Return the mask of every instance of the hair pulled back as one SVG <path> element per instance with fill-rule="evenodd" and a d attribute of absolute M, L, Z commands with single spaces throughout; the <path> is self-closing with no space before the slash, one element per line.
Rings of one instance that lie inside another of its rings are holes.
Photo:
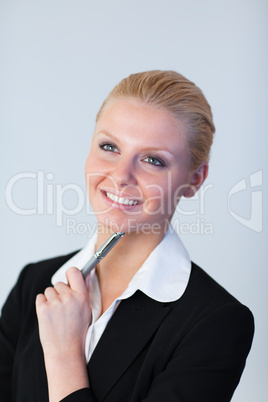
<path fill-rule="evenodd" d="M 213 135 L 215 131 L 211 109 L 205 97 L 202 92 L 197 86 L 182 75 L 174 71 L 168 71 L 155 70 L 132 74 L 117 84 L 104 101 L 97 115 L 97 122 L 103 112 L 112 101 L 126 98 L 132 100 L 140 101 L 142 103 L 167 111 L 179 121 L 183 125 L 183 129 L 190 156 L 190 169 L 196 169 L 203 163 L 209 160 L 210 149 L 213 141 Z"/>

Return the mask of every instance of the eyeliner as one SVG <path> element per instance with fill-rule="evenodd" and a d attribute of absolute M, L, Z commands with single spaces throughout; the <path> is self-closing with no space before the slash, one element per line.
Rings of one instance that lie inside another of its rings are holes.
<path fill-rule="evenodd" d="M 88 275 L 93 268 L 99 263 L 101 259 L 105 257 L 109 252 L 117 243 L 124 235 L 126 233 L 114 232 L 109 238 L 94 254 L 81 270 L 81 272 L 84 278 Z"/>

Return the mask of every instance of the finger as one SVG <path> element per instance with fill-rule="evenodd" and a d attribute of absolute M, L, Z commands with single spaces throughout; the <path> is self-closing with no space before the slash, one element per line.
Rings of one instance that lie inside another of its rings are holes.
<path fill-rule="evenodd" d="M 58 294 L 62 294 L 67 292 L 70 291 L 70 287 L 66 284 L 62 282 L 57 282 L 56 284 L 55 282 L 54 288 Z"/>
<path fill-rule="evenodd" d="M 58 293 L 55 288 L 51 287 L 47 287 L 49 288 L 46 288 L 44 292 L 44 296 L 46 297 L 47 301 L 52 300 L 50 299 L 54 298 L 58 296 Z"/>
<path fill-rule="evenodd" d="M 67 269 L 66 275 L 68 282 L 72 290 L 80 292 L 82 291 L 82 292 L 86 291 L 86 287 L 84 279 L 79 269 L 75 267 L 74 267 Z"/>
<path fill-rule="evenodd" d="M 44 304 L 47 300 L 44 294 L 38 294 L 36 297 L 36 305 L 37 309 L 40 305 Z"/>

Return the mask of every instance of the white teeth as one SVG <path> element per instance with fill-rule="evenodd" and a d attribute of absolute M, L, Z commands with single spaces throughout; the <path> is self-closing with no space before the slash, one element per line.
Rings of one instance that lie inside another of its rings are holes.
<path fill-rule="evenodd" d="M 130 200 L 126 198 L 120 197 L 120 198 L 117 196 L 113 194 L 106 192 L 106 196 L 113 201 L 119 203 L 119 204 L 130 205 L 137 205 L 138 203 L 138 201 Z"/>

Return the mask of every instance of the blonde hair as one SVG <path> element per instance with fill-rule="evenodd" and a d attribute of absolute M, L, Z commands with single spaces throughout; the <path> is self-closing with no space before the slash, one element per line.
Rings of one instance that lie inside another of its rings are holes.
<path fill-rule="evenodd" d="M 211 109 L 205 97 L 200 89 L 192 82 L 180 74 L 174 71 L 166 71 L 154 70 L 130 75 L 117 84 L 104 101 L 97 115 L 96 120 L 97 122 L 105 109 L 113 100 L 125 98 L 137 100 L 143 103 L 157 107 L 170 113 L 183 124 L 184 131 L 190 156 L 190 169 L 196 169 L 203 163 L 209 160 L 210 149 L 213 141 L 213 135 L 215 131 Z"/>

